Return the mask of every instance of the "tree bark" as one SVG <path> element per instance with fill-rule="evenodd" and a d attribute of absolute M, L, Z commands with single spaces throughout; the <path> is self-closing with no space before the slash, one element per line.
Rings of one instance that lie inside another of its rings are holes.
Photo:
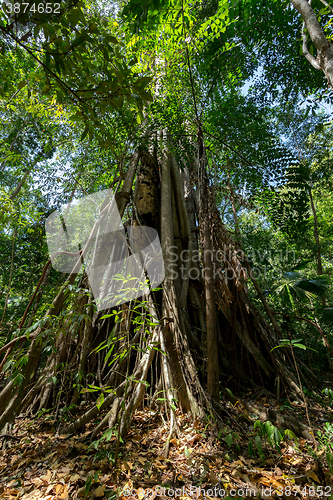
<path fill-rule="evenodd" d="M 213 230 L 212 223 L 212 200 L 206 171 L 204 143 L 200 128 L 198 133 L 199 151 L 199 219 L 201 234 L 201 239 L 203 258 L 206 307 L 207 356 L 207 389 L 209 394 L 213 400 L 219 401 L 219 366 L 216 303 L 214 278 L 213 253 L 212 249 L 211 232 Z"/>
<path fill-rule="evenodd" d="M 310 199 L 312 213 L 313 213 L 314 222 L 313 229 L 316 247 L 317 269 L 317 274 L 319 275 L 323 275 L 323 271 L 321 254 L 321 250 L 319 238 L 318 223 L 317 215 L 314 202 L 313 199 L 311 186 L 308 190 Z M 325 307 L 326 303 L 325 295 L 321 295 L 321 301 L 322 307 Z"/>
<path fill-rule="evenodd" d="M 307 49 L 306 38 L 304 40 L 305 33 L 303 33 L 303 51 L 306 58 L 315 69 L 321 69 L 324 73 L 327 79 L 329 87 L 333 88 L 333 44 L 327 39 L 323 30 L 311 6 L 307 0 L 291 0 L 292 5 L 295 7 L 302 17 L 313 43 L 317 51 L 317 56 L 316 58 L 311 55 Z"/>
<path fill-rule="evenodd" d="M 321 251 L 319 238 L 318 223 L 316 211 L 313 199 L 311 186 L 308 190 L 309 194 L 312 212 L 313 213 L 314 223 L 313 229 L 316 246 L 317 268 L 317 274 L 322 276 L 323 272 L 321 255 Z"/>
<path fill-rule="evenodd" d="M 176 335 L 177 321 L 178 320 L 176 311 L 178 301 L 177 292 L 174 281 L 172 278 L 173 267 L 172 252 L 171 250 L 174 246 L 173 222 L 171 201 L 172 199 L 172 190 L 170 166 L 171 164 L 171 157 L 169 152 L 165 152 L 162 160 L 161 171 L 161 243 L 164 260 L 165 274 L 165 278 L 163 286 L 162 311 L 163 322 L 162 329 L 163 340 L 165 344 L 167 352 L 173 384 L 173 388 L 177 391 L 179 401 L 184 412 L 190 411 L 191 407 L 190 400 L 187 387 L 180 364 Z M 172 307 L 173 303 L 175 306 L 174 310 Z"/>

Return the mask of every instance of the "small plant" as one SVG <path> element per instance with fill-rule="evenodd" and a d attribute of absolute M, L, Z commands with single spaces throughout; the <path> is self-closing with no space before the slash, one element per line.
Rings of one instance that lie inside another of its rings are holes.
<path fill-rule="evenodd" d="M 257 429 L 260 437 L 272 447 L 276 449 L 281 453 L 280 444 L 283 439 L 283 436 L 278 428 L 273 425 L 270 421 L 262 422 L 259 420 L 257 420 L 254 425 L 254 429 Z"/>
<path fill-rule="evenodd" d="M 320 445 L 321 451 L 324 451 L 329 469 L 331 474 L 333 473 L 333 424 L 326 422 L 324 425 L 324 432 L 318 431 L 317 435 Z"/>
<path fill-rule="evenodd" d="M 93 483 L 97 483 L 99 479 L 100 475 L 100 474 L 97 470 L 97 472 L 91 474 L 86 481 L 84 486 L 85 488 L 85 492 L 84 490 L 85 497 L 89 494 L 91 487 Z"/>
<path fill-rule="evenodd" d="M 219 439 L 223 440 L 227 443 L 228 448 L 235 447 L 238 452 L 240 448 L 239 445 L 240 437 L 237 433 L 233 431 L 229 431 L 229 429 L 225 427 L 224 432 L 225 436 L 221 437 L 221 436 L 223 432 L 222 428 L 219 432 Z"/>
<path fill-rule="evenodd" d="M 95 448 L 97 451 L 99 448 L 99 444 L 103 441 L 109 442 L 114 435 L 118 440 L 118 432 L 116 428 L 116 424 L 113 428 L 109 428 L 104 432 L 100 438 L 90 444 L 89 447 Z M 119 436 L 119 443 L 123 443 L 121 436 Z"/>
<path fill-rule="evenodd" d="M 35 418 L 36 419 L 41 419 L 39 418 L 44 417 L 44 419 L 51 419 L 54 417 L 51 415 L 46 415 L 52 410 L 50 409 L 41 408 L 43 409 L 39 410 Z"/>
<path fill-rule="evenodd" d="M 287 399 L 283 399 L 285 400 L 282 400 L 282 404 L 280 406 L 280 410 L 283 410 L 294 411 L 294 408 Z"/>
<path fill-rule="evenodd" d="M 275 349 L 281 347 L 296 347 L 306 351 L 307 347 L 307 346 L 301 343 L 302 341 L 302 339 L 296 339 L 292 340 L 288 339 L 279 339 L 280 345 L 276 346 L 272 349 L 271 348 L 271 352 Z M 313 349 L 308 347 L 308 349 L 315 350 Z"/>
<path fill-rule="evenodd" d="M 329 398 L 332 403 L 333 401 L 333 393 L 332 389 L 328 388 L 326 388 L 322 390 L 322 394 L 324 394 Z"/>
<path fill-rule="evenodd" d="M 114 465 L 115 461 L 115 455 L 114 451 L 105 449 L 100 449 L 102 450 L 98 450 L 94 457 L 93 462 L 94 465 L 95 461 L 100 461 L 106 458 L 110 464 Z"/>
<path fill-rule="evenodd" d="M 77 406 L 76 404 L 72 404 L 67 407 L 66 406 L 61 409 L 60 412 L 61 410 L 63 420 L 66 421 L 73 417 L 72 412 L 73 409 L 77 408 Z"/>
<path fill-rule="evenodd" d="M 263 464 L 265 464 L 265 457 L 263 445 L 268 445 L 275 449 L 281 454 L 281 443 L 286 437 L 294 439 L 297 439 L 295 434 L 291 430 L 287 429 L 284 432 L 275 426 L 269 421 L 263 422 L 257 420 L 254 424 L 254 440 L 250 440 L 248 447 L 248 452 L 251 459 L 255 453 L 255 449 Z"/>

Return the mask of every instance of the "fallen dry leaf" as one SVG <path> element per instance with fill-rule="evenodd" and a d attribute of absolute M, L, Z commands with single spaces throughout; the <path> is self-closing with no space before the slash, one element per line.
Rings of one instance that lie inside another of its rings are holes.
<path fill-rule="evenodd" d="M 59 497 L 60 500 L 67 500 L 68 498 L 68 494 L 67 485 L 65 485 L 64 490 L 60 496 Z"/>
<path fill-rule="evenodd" d="M 320 484 L 320 481 L 318 477 L 314 471 L 312 471 L 307 477 L 314 480 L 316 483 Z"/>
<path fill-rule="evenodd" d="M 93 495 L 95 497 L 103 497 L 104 495 L 105 485 L 101 485 L 99 486 L 94 490 Z"/>
<path fill-rule="evenodd" d="M 75 482 L 79 480 L 80 479 L 80 475 L 79 474 L 75 474 L 71 476 L 70 477 L 70 482 Z"/>
<path fill-rule="evenodd" d="M 213 471 L 211 471 L 210 474 L 210 482 L 214 485 L 218 484 L 220 481 L 217 477 Z"/>

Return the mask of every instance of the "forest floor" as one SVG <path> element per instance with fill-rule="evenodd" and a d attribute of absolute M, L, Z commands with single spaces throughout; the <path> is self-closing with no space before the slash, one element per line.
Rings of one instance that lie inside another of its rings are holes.
<path fill-rule="evenodd" d="M 293 439 L 284 435 L 280 451 L 268 443 L 260 433 L 262 427 L 254 428 L 255 421 L 237 405 L 233 407 L 227 402 L 235 417 L 224 420 L 222 429 L 219 433 L 209 419 L 196 420 L 186 415 L 177 414 L 179 435 L 171 440 L 168 458 L 163 455 L 164 447 L 170 429 L 161 411 L 151 411 L 146 408 L 136 412 L 130 432 L 120 445 L 117 460 L 115 464 L 116 436 L 109 431 L 104 439 L 90 443 L 89 437 L 97 421 L 89 423 L 80 435 L 70 436 L 58 435 L 52 415 L 47 413 L 36 419 L 18 418 L 12 430 L 12 437 L 2 437 L 0 444 L 0 499 L 45 500 L 68 500 L 76 498 L 101 498 L 126 500 L 165 499 L 173 498 L 181 500 L 227 498 L 329 498 L 333 497 L 333 479 L 326 460 L 333 439 L 329 429 L 323 427 L 326 422 L 332 422 L 333 408 L 327 403 L 318 403 L 311 400 L 309 406 L 309 415 L 314 431 L 321 429 L 322 435 L 315 451 L 315 445 L 303 439 Z M 286 402 L 277 408 L 307 424 L 305 408 L 298 404 Z M 262 406 L 273 406 L 264 397 L 256 402 Z M 260 440 L 263 452 L 255 451 Z"/>

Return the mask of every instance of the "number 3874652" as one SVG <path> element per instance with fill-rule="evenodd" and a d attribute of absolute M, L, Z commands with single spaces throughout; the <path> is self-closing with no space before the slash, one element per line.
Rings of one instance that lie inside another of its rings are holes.
<path fill-rule="evenodd" d="M 44 14 L 43 13 L 49 14 L 54 13 L 60 13 L 60 3 L 44 3 L 42 2 L 38 3 L 16 2 L 13 3 L 9 2 L 5 2 L 4 9 L 7 14 L 13 14 L 11 13 L 19 14 L 23 14 L 29 12 Z"/>

